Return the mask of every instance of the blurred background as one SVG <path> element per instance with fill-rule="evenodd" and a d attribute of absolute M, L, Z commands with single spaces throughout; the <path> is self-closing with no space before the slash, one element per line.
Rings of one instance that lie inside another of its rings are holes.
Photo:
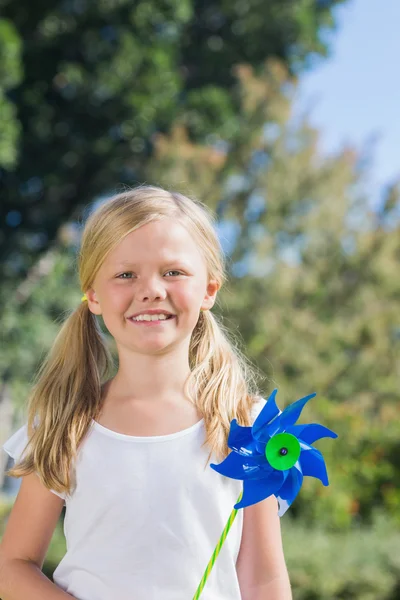
<path fill-rule="evenodd" d="M 221 291 L 215 311 L 238 337 L 246 354 L 263 371 L 265 397 L 277 386 L 280 408 L 313 391 L 318 394 L 303 412 L 300 422 L 319 422 L 339 433 L 338 440 L 323 439 L 314 444 L 324 453 L 331 485 L 307 477 L 292 508 L 282 519 L 285 552 L 295 600 L 391 600 L 400 599 L 400 308 L 400 154 L 400 80 L 395 74 L 400 48 L 400 4 L 395 0 L 151 0 L 0 0 L 0 334 L 0 445 L 26 420 L 25 406 L 32 380 L 67 313 L 81 301 L 76 261 L 83 221 L 92 208 L 111 194 L 141 183 L 157 184 L 198 197 L 217 213 L 220 238 L 227 258 L 230 281 Z M 0 538 L 21 481 L 3 476 L 12 460 L 0 451 Z M 43 570 L 49 577 L 65 552 L 62 512 Z"/>

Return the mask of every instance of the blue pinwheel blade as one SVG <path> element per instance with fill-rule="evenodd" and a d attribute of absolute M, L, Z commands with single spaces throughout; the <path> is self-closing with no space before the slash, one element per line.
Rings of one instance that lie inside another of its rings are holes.
<path fill-rule="evenodd" d="M 243 496 L 240 502 L 235 504 L 233 508 L 238 509 L 255 504 L 265 499 L 276 492 L 282 485 L 288 475 L 288 471 L 282 471 L 274 470 L 269 476 L 264 479 L 250 480 L 245 480 L 243 483 Z"/>
<path fill-rule="evenodd" d="M 263 433 L 267 425 L 281 413 L 275 402 L 275 397 L 278 389 L 274 389 L 270 395 L 265 405 L 257 417 L 253 424 L 252 428 L 252 434 L 254 438 L 258 441 L 262 441 L 266 443 L 269 439 L 270 435 L 263 439 Z"/>
<path fill-rule="evenodd" d="M 294 425 L 286 429 L 286 432 L 294 435 L 298 438 L 307 443 L 310 444 L 324 437 L 328 437 L 335 438 L 339 436 L 336 433 L 329 429 L 319 424 L 314 423 L 310 424 L 304 424 Z"/>
<path fill-rule="evenodd" d="M 300 469 L 295 465 L 299 465 L 297 463 L 288 471 L 288 475 L 280 489 L 277 491 L 276 495 L 279 505 L 278 515 L 282 517 L 291 505 L 299 492 L 303 481 L 303 475 Z"/>
<path fill-rule="evenodd" d="M 325 486 L 329 485 L 328 477 L 325 462 L 323 456 L 321 452 L 315 448 L 311 447 L 308 449 L 304 449 L 304 445 L 302 443 L 302 450 L 299 459 L 299 461 L 303 475 L 306 476 L 311 476 L 316 478 L 320 480 Z"/>
<path fill-rule="evenodd" d="M 312 398 L 317 394 L 313 393 L 305 397 L 300 399 L 286 407 L 279 417 L 268 426 L 267 431 L 269 436 L 273 436 L 278 432 L 284 432 L 289 426 L 293 426 L 299 417 L 303 409 L 305 404 Z"/>
<path fill-rule="evenodd" d="M 252 437 L 252 427 L 245 427 L 238 425 L 237 420 L 233 419 L 231 422 L 230 430 L 227 442 L 229 448 L 234 450 L 244 456 L 250 456 L 259 455 L 260 453 L 257 447 L 256 441 Z"/>
<path fill-rule="evenodd" d="M 237 453 L 233 450 L 220 464 L 210 464 L 211 468 L 217 472 L 227 477 L 244 480 L 248 479 L 263 478 L 267 477 L 273 470 L 264 456 L 260 455 L 252 457 L 253 456 L 246 457 Z"/>

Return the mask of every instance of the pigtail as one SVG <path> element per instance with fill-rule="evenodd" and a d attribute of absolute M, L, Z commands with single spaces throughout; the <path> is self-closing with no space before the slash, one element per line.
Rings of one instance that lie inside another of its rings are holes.
<path fill-rule="evenodd" d="M 24 452 L 24 458 L 5 474 L 9 476 L 20 477 L 36 471 L 45 486 L 58 492 L 69 493 L 74 483 L 71 478 L 72 472 L 72 462 L 76 457 L 79 444 L 89 430 L 92 418 L 95 419 L 100 409 L 102 380 L 106 377 L 113 366 L 113 359 L 95 315 L 91 313 L 86 302 L 82 302 L 69 316 L 64 322 L 49 352 L 37 373 L 28 402 L 28 423 L 27 428 L 29 441 Z"/>
<path fill-rule="evenodd" d="M 204 416 L 206 430 L 207 434 L 205 444 L 210 448 L 209 461 L 213 452 L 218 460 L 223 460 L 229 452 L 227 445 L 231 419 L 236 418 L 239 424 L 243 426 L 251 426 L 251 409 L 259 394 L 257 383 L 258 372 L 238 347 L 237 342 L 214 314 L 210 311 L 201 311 L 198 322 L 192 334 L 189 352 L 191 367 L 191 372 L 186 383 L 185 390 L 188 396 Z"/>

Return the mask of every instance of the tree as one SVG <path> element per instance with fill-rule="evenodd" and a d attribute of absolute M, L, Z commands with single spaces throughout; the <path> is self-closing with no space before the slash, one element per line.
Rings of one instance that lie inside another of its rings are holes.
<path fill-rule="evenodd" d="M 14 24 L 22 41 L 23 80 L 7 94 L 17 110 L 17 123 L 11 116 L 9 127 L 22 128 L 17 160 L 12 168 L 8 159 L 0 173 L 2 231 L 0 239 L 2 281 L 25 277 L 36 261 L 54 242 L 61 223 L 74 217 L 85 203 L 121 183 L 131 184 L 143 180 L 144 167 L 153 150 L 152 135 L 158 132 L 166 132 L 179 115 L 194 141 L 206 141 L 211 134 L 227 141 L 236 134 L 236 108 L 231 91 L 236 82 L 231 69 L 240 60 L 259 67 L 267 56 L 280 56 L 294 73 L 306 68 L 316 57 L 327 53 L 326 32 L 334 27 L 333 8 L 344 0 L 281 0 L 236 2 L 193 0 L 141 0 L 133 3 L 129 0 L 104 0 L 98 3 L 50 0 L 33 3 L 0 0 L 3 18 Z M 9 156 L 16 153 L 10 140 Z"/>
<path fill-rule="evenodd" d="M 19 84 L 22 78 L 21 63 L 21 40 L 15 28 L 11 22 L 4 19 L 0 19 L 0 129 L 1 133 L 0 142 L 0 168 L 8 169 L 12 168 L 15 164 L 17 156 L 16 147 L 20 131 L 20 127 L 16 113 L 16 107 L 7 96 L 7 91 L 13 88 Z"/>

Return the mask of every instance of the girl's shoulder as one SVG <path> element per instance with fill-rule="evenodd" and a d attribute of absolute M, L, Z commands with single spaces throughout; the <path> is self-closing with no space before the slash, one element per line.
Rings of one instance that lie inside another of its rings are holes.
<path fill-rule="evenodd" d="M 28 444 L 30 440 L 28 429 L 28 422 L 26 422 L 21 426 L 0 446 L 14 461 L 14 465 L 24 460 Z M 66 499 L 66 494 L 62 492 L 58 492 L 52 489 L 49 490 L 64 500 Z M 34 430 L 39 426 L 39 418 L 36 414 L 33 423 Z"/>
<path fill-rule="evenodd" d="M 252 404 L 250 413 L 251 419 L 252 425 L 256 419 L 265 405 L 267 401 L 264 397 L 260 396 L 253 396 L 253 404 Z"/>

